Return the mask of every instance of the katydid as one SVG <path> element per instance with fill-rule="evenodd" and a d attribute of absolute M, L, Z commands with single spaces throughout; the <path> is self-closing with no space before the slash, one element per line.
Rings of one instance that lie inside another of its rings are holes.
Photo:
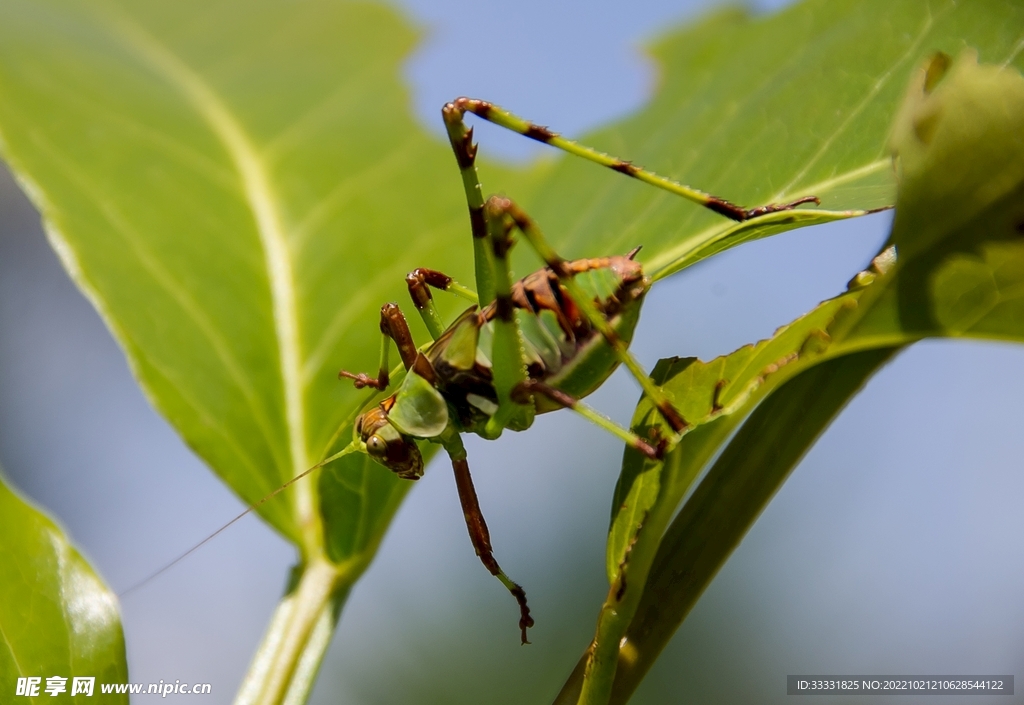
<path fill-rule="evenodd" d="M 489 535 L 472 481 L 460 433 L 475 433 L 486 439 L 497 439 L 505 429 L 518 431 L 530 428 L 536 414 L 569 407 L 603 427 L 652 460 L 659 460 L 689 426 L 628 350 L 650 280 L 634 257 L 639 247 L 627 254 L 566 261 L 555 252 L 534 222 L 510 199 L 495 196 L 484 201 L 475 163 L 477 146 L 464 120 L 466 112 L 694 201 L 733 220 L 742 221 L 819 201 L 812 195 L 787 203 L 746 209 L 568 140 L 483 101 L 461 98 L 445 105 L 442 111 L 449 139 L 462 174 L 474 247 L 476 295 L 437 270 L 417 269 L 406 278 L 411 298 L 434 342 L 418 350 L 399 306 L 388 303 L 381 310 L 382 349 L 377 377 L 343 371 L 339 375 L 353 380 L 357 388 L 387 389 L 389 382 L 389 353 L 393 341 L 407 374 L 396 392 L 355 419 L 354 432 L 368 455 L 404 479 L 417 480 L 425 471 L 417 441 L 440 443 L 451 459 L 471 541 L 484 566 L 503 583 L 519 603 L 521 640 L 527 644 L 527 629 L 533 625 L 524 590 L 504 573 L 493 555 Z M 579 402 L 600 387 L 620 363 L 624 363 L 659 409 L 673 436 L 644 439 Z M 508 253 L 518 229 L 547 266 L 516 282 L 511 281 Z M 430 288 L 453 292 L 474 303 L 445 329 L 434 305 Z"/>
<path fill-rule="evenodd" d="M 165 571 L 238 520 L 318 468 L 352 452 L 362 452 L 407 481 L 423 476 L 424 465 L 418 442 L 440 443 L 450 457 L 471 541 L 484 566 L 504 584 L 519 603 L 521 640 L 527 642 L 527 629 L 533 625 L 524 590 L 504 573 L 495 558 L 469 470 L 462 432 L 496 440 L 504 430 L 522 431 L 530 427 L 537 414 L 568 407 L 622 439 L 629 447 L 656 461 L 672 449 L 689 425 L 628 350 L 644 298 L 653 281 L 676 270 L 674 261 L 651 275 L 635 259 L 639 246 L 627 253 L 566 261 L 551 247 L 537 225 L 513 201 L 499 196 L 484 199 L 475 164 L 477 146 L 464 120 L 466 112 L 694 202 L 738 223 L 820 202 L 815 196 L 747 209 L 567 139 L 484 101 L 460 98 L 442 107 L 444 122 L 461 174 L 468 206 L 475 265 L 475 292 L 440 271 L 419 268 L 406 277 L 409 294 L 433 341 L 417 348 L 401 309 L 391 302 L 381 307 L 381 360 L 376 376 L 342 371 L 338 376 L 352 380 L 357 388 L 387 389 L 390 383 L 390 349 L 395 345 L 406 374 L 395 393 L 364 410 L 355 420 L 353 441 L 341 451 L 317 463 L 254 504 L 209 537 L 121 594 L 133 591 Z M 644 439 L 580 402 L 599 387 L 620 364 L 624 364 L 663 416 L 668 433 Z M 546 266 L 513 283 L 508 256 L 518 230 Z M 472 305 L 446 327 L 433 304 L 432 288 L 467 299 Z M 818 212 L 835 219 L 863 215 L 866 211 Z"/>

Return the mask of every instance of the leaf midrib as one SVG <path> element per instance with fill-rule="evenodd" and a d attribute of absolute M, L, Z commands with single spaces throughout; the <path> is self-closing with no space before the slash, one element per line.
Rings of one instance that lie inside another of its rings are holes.
<path fill-rule="evenodd" d="M 245 202 L 251 213 L 262 248 L 270 287 L 275 336 L 277 342 L 291 467 L 290 478 L 305 470 L 310 464 L 307 448 L 298 314 L 293 268 L 284 225 L 269 177 L 261 156 L 246 131 L 229 109 L 200 75 L 129 18 L 116 13 L 108 7 L 103 15 L 113 33 L 136 57 L 177 89 L 208 126 L 225 149 L 240 179 Z M 310 549 L 323 543 L 315 524 L 317 515 L 312 484 L 299 482 L 291 496 L 305 547 Z"/>

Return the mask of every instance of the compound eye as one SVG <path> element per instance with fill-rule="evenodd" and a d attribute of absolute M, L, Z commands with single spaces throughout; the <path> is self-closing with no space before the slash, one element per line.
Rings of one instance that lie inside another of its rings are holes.
<path fill-rule="evenodd" d="M 366 442 L 367 453 L 375 457 L 383 457 L 386 450 L 386 442 L 378 435 L 374 433 Z"/>

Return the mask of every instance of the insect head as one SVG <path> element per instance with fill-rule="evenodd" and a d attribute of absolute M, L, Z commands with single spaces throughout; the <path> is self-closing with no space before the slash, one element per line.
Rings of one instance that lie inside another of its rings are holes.
<path fill-rule="evenodd" d="M 389 420 L 388 415 L 395 402 L 395 394 L 358 417 L 355 423 L 355 431 L 366 446 L 367 453 L 375 460 L 397 474 L 401 479 L 416 480 L 424 474 L 424 464 L 422 456 L 413 438 L 400 432 Z"/>

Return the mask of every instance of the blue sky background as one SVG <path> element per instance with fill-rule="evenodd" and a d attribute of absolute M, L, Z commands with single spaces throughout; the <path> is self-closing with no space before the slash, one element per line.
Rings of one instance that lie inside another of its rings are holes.
<path fill-rule="evenodd" d="M 784 702 L 786 673 L 1013 673 L 1024 660 L 1024 511 L 1024 433 L 1024 348 L 1012 345 L 938 341 L 915 346 L 876 376 L 800 465 L 706 593 L 638 695 L 636 702 Z M 604 593 L 603 540 L 621 447 L 614 439 L 567 413 L 541 417 L 533 430 L 491 443 L 469 438 L 468 448 L 498 557 L 509 573 L 527 587 L 538 622 L 531 648 L 519 647 L 509 597 L 480 566 L 469 545 L 450 473 L 434 466 L 409 496 L 370 570 L 351 596 L 314 697 L 316 703 L 548 702 L 591 637 L 596 610 Z M 35 212 L 5 174 L 0 177 L 0 463 L 17 485 L 56 514 L 113 586 L 121 589 L 208 534 L 240 510 L 240 504 L 193 456 L 143 398 L 107 330 L 65 275 L 43 238 Z M 639 109 L 656 85 L 656 71 L 642 51 L 643 42 L 706 7 L 704 2 L 465 2 L 409 0 L 403 6 L 428 33 L 406 69 L 418 116 L 440 137 L 439 106 L 459 94 L 482 96 L 568 134 L 579 134 Z M 836 292 L 871 258 L 886 235 L 888 215 L 753 242 L 672 278 L 651 292 L 634 348 L 646 365 L 673 353 L 711 357 L 759 339 Z M 230 702 L 284 584 L 293 550 L 251 516 L 123 604 L 133 680 L 213 682 L 212 703 Z M 619 373 L 593 397 L 595 405 L 624 422 L 639 395 L 633 382 Z M 536 158 L 544 147 L 482 125 L 477 136 L 486 151 L 519 161 Z"/>

